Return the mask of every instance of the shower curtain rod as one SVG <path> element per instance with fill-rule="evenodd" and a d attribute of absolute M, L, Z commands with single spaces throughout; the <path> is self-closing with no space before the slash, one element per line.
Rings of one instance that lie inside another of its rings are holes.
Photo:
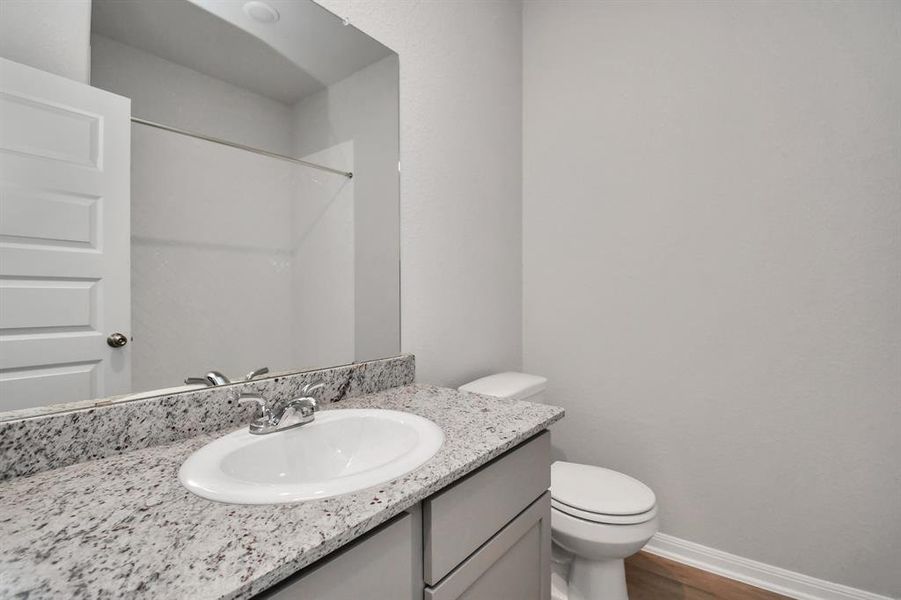
<path fill-rule="evenodd" d="M 218 144 L 285 161 L 320 170 L 344 176 L 349 179 L 353 177 L 353 173 L 332 168 L 288 156 L 210 136 L 173 127 L 159 123 L 134 117 L 131 117 L 131 121 L 135 123 Z"/>

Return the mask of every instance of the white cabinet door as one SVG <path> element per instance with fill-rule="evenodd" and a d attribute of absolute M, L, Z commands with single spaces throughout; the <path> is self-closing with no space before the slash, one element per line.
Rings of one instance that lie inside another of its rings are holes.
<path fill-rule="evenodd" d="M 0 411 L 127 393 L 131 390 L 130 345 L 113 349 L 106 341 L 111 333 L 130 333 L 130 100 L 84 84 L 0 58 Z"/>

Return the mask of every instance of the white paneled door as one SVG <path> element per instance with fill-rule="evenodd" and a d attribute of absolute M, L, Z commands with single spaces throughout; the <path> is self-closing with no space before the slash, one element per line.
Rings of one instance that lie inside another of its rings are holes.
<path fill-rule="evenodd" d="M 0 411 L 61 403 L 130 392 L 130 352 L 130 323 L 130 100 L 90 86 L 0 58 Z"/>

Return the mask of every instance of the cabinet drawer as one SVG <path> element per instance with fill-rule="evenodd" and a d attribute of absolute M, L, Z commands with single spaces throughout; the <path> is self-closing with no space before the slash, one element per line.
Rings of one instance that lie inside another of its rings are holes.
<path fill-rule="evenodd" d="M 436 586 L 425 588 L 424 600 L 550 600 L 550 555 L 551 551 L 550 506 L 550 492 L 543 495 L 454 570 Z"/>
<path fill-rule="evenodd" d="M 424 544 L 423 569 L 425 584 L 434 585 L 532 503 L 550 487 L 550 433 L 545 432 L 528 441 L 427 500 L 423 504 L 423 526 Z"/>
<path fill-rule="evenodd" d="M 285 581 L 255 597 L 254 600 L 357 600 L 361 598 L 370 598 L 400 600 L 414 600 L 421 597 L 423 588 L 420 576 L 420 546 L 419 513 L 406 513 L 346 547 L 328 556 Z"/>

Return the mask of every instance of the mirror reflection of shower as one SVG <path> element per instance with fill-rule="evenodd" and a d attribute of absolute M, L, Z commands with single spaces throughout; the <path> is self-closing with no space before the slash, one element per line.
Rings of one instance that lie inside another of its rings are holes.
<path fill-rule="evenodd" d="M 400 352 L 399 268 L 398 57 L 392 51 L 311 1 L 178 0 L 150 1 L 93 0 L 91 9 L 90 82 L 95 96 L 125 107 L 119 96 L 130 100 L 130 114 L 108 118 L 100 143 L 117 140 L 116 152 L 124 159 L 130 138 L 130 162 L 108 160 L 102 177 L 124 182 L 116 193 L 77 210 L 93 211 L 94 236 L 108 236 L 101 253 L 108 272 L 94 276 L 96 291 L 72 290 L 87 299 L 91 323 L 72 322 L 80 335 L 91 337 L 91 355 L 65 356 L 67 384 L 62 387 L 56 363 L 27 362 L 4 374 L 0 412 L 140 393 L 145 395 L 186 389 L 184 379 L 216 370 L 233 380 L 258 367 L 269 366 L 272 375 L 391 356 Z M 58 314 L 51 323 L 23 304 L 27 313 L 13 319 L 62 336 Z M 40 278 L 49 268 L 36 252 L 32 275 Z M 39 293 L 24 284 L 16 288 L 18 296 Z M 117 348 L 102 341 L 108 338 L 126 341 Z M 81 282 L 84 272 L 62 273 Z M 55 203 L 63 211 L 73 211 L 71 203 Z"/>
<path fill-rule="evenodd" d="M 245 11 L 243 2 L 191 2 L 183 0 L 155 3 L 95 0 L 92 21 L 92 85 L 132 98 L 132 117 L 234 144 L 234 148 L 138 123 L 132 129 L 132 297 L 135 344 L 133 348 L 133 391 L 172 386 L 187 374 L 216 369 L 235 374 L 264 363 L 277 370 L 339 364 L 398 352 L 396 299 L 377 306 L 384 293 L 371 285 L 373 269 L 382 269 L 390 286 L 396 286 L 396 258 L 374 265 L 374 258 L 397 246 L 397 231 L 367 228 L 366 213 L 397 214 L 397 181 L 390 177 L 384 185 L 368 175 L 389 164 L 396 172 L 397 124 L 397 57 L 384 46 L 335 20 L 314 28 L 307 23 L 322 9 L 299 2 L 278 11 L 277 22 L 260 22 L 268 6 L 260 3 Z M 335 171 L 310 169 L 267 154 L 318 164 Z M 361 177 L 351 180 L 339 173 L 355 171 L 360 159 Z M 367 264 L 368 276 L 358 272 L 358 259 Z M 314 35 L 287 35 L 303 27 Z"/>

